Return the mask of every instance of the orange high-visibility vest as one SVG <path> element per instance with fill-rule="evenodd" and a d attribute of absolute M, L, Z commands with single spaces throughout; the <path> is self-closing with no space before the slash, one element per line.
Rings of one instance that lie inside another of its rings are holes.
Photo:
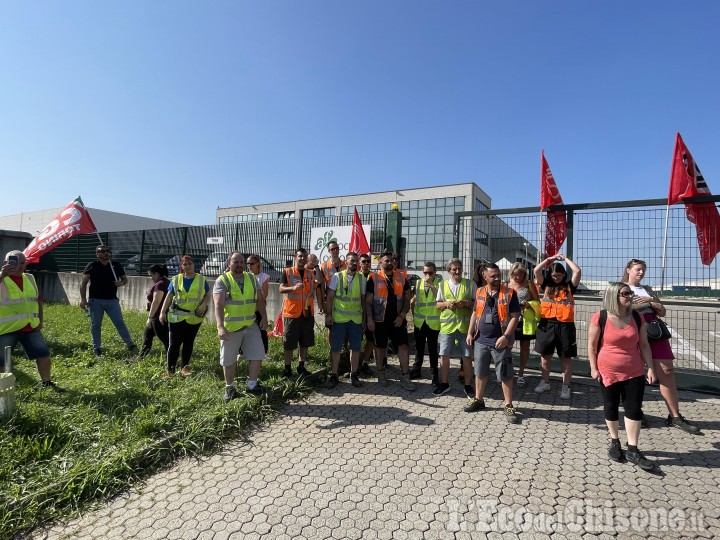
<path fill-rule="evenodd" d="M 305 268 L 303 277 L 301 278 L 298 269 L 294 267 L 284 269 L 286 276 L 286 281 L 289 286 L 293 286 L 302 281 L 303 285 L 303 289 L 286 293 L 283 303 L 283 317 L 292 318 L 297 318 L 301 316 L 304 309 L 308 309 L 309 316 L 314 316 L 313 299 L 314 281 L 311 270 Z"/>
<path fill-rule="evenodd" d="M 509 305 L 515 293 L 515 291 L 504 284 L 501 284 L 496 299 L 496 305 L 501 326 L 504 330 L 509 323 L 510 318 Z M 488 285 L 476 291 L 476 308 L 475 313 L 478 318 L 482 316 L 487 296 L 488 296 Z"/>
<path fill-rule="evenodd" d="M 550 298 L 546 287 L 543 298 L 541 300 L 541 318 L 546 319 L 555 318 L 561 322 L 574 322 L 574 300 L 569 288 L 558 290 L 554 298 Z"/>
<path fill-rule="evenodd" d="M 399 315 L 404 305 L 404 291 L 405 279 L 400 272 L 394 271 L 391 276 L 387 276 L 383 270 L 371 274 L 371 278 L 374 282 L 373 311 L 373 320 L 379 322 L 383 322 L 389 295 L 387 284 L 388 277 L 392 280 L 393 293 L 396 299 L 397 305 L 397 311 Z"/>

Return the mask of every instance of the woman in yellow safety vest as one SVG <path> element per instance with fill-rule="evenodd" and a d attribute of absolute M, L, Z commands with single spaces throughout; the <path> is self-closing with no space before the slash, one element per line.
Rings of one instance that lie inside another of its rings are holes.
<path fill-rule="evenodd" d="M 167 321 L 169 325 L 169 344 L 167 356 L 167 370 L 164 377 L 170 377 L 175 373 L 177 362 L 182 350 L 182 365 L 181 374 L 184 378 L 190 374 L 189 363 L 193 351 L 195 339 L 207 311 L 210 299 L 210 288 L 204 276 L 195 272 L 195 265 L 191 256 L 186 255 L 181 258 L 181 273 L 172 277 L 160 316 L 161 323 Z"/>
<path fill-rule="evenodd" d="M 567 257 L 558 253 L 542 261 L 534 270 L 535 279 L 542 293 L 541 304 L 541 318 L 536 333 L 536 341 L 534 350 L 542 356 L 541 366 L 542 379 L 535 389 L 535 393 L 542 393 L 550 388 L 549 377 L 552 356 L 556 350 L 561 361 L 563 373 L 562 389 L 560 395 L 561 399 L 570 399 L 571 395 L 570 385 L 572 376 L 572 358 L 577 356 L 576 329 L 574 322 L 574 295 L 581 280 L 581 269 Z M 559 261 L 564 261 L 573 273 L 570 279 L 564 265 Z M 549 277 L 543 276 L 543 270 L 549 266 Z"/>

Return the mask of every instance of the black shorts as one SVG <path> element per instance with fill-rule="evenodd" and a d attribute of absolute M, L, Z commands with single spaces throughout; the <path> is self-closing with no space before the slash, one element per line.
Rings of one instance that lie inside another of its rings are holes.
<path fill-rule="evenodd" d="M 283 340 L 284 350 L 295 350 L 298 346 L 305 347 L 311 347 L 315 345 L 314 334 L 314 317 L 302 317 L 295 318 L 283 318 L 284 330 L 284 335 Z"/>
<path fill-rule="evenodd" d="M 577 356 L 577 349 L 576 328 L 574 323 L 569 323 L 542 319 L 539 324 L 536 333 L 536 339 L 534 351 L 542 355 L 551 355 L 556 352 L 560 358 L 572 358 Z"/>
<path fill-rule="evenodd" d="M 374 342 L 376 347 L 380 349 L 385 349 L 388 345 L 388 340 L 392 340 L 392 341 L 396 348 L 402 345 L 408 345 L 408 340 L 407 321 L 403 321 L 403 324 L 399 327 L 394 326 L 393 321 L 375 322 L 375 323 Z"/>
<path fill-rule="evenodd" d="M 364 332 L 365 337 L 368 342 L 373 343 L 374 343 L 374 333 L 366 329 Z"/>

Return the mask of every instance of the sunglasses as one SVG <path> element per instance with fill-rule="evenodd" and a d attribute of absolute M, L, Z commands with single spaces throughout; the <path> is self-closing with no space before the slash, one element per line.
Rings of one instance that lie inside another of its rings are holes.
<path fill-rule="evenodd" d="M 97 252 L 95 253 L 109 253 L 112 251 L 108 249 L 99 249 L 95 251 Z"/>
<path fill-rule="evenodd" d="M 642 260 L 638 259 L 631 259 L 628 265 L 631 266 L 639 264 L 646 266 L 647 266 L 646 262 Z"/>
<path fill-rule="evenodd" d="M 370 264 L 370 260 L 360 260 L 360 263 L 363 264 Z"/>
<path fill-rule="evenodd" d="M 423 274 L 428 275 L 435 275 L 435 272 L 433 271 L 423 271 Z"/>
<path fill-rule="evenodd" d="M 335 247 L 333 248 L 329 248 L 329 251 L 339 251 L 339 247 Z"/>
<path fill-rule="evenodd" d="M 624 291 L 619 293 L 618 292 L 619 296 L 626 298 L 631 298 L 633 295 L 633 293 L 629 291 Z"/>

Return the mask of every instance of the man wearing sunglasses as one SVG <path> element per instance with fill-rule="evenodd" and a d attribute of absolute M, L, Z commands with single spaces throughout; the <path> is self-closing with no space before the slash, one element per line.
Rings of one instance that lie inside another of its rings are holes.
<path fill-rule="evenodd" d="M 121 264 L 111 259 L 111 249 L 103 244 L 96 247 L 97 260 L 90 263 L 85 267 L 80 287 L 80 294 L 81 298 L 80 307 L 84 309 L 89 308 L 91 324 L 91 334 L 93 351 L 96 356 L 102 356 L 101 330 L 104 314 L 108 315 L 128 349 L 132 353 L 138 350 L 131 336 L 123 319 L 117 292 L 118 288 L 127 285 L 128 279 Z M 87 293 L 89 283 L 89 297 Z"/>
<path fill-rule="evenodd" d="M 421 371 L 425 349 L 425 344 L 427 343 L 430 365 L 432 373 L 432 385 L 434 389 L 439 384 L 438 369 L 438 341 L 440 329 L 440 311 L 436 301 L 440 280 L 436 273 L 436 265 L 429 261 L 424 264 L 422 281 L 418 282 L 415 287 L 415 293 L 412 301 L 414 320 L 414 334 L 416 349 L 416 358 L 410 374 L 411 379 L 421 378 Z"/>

